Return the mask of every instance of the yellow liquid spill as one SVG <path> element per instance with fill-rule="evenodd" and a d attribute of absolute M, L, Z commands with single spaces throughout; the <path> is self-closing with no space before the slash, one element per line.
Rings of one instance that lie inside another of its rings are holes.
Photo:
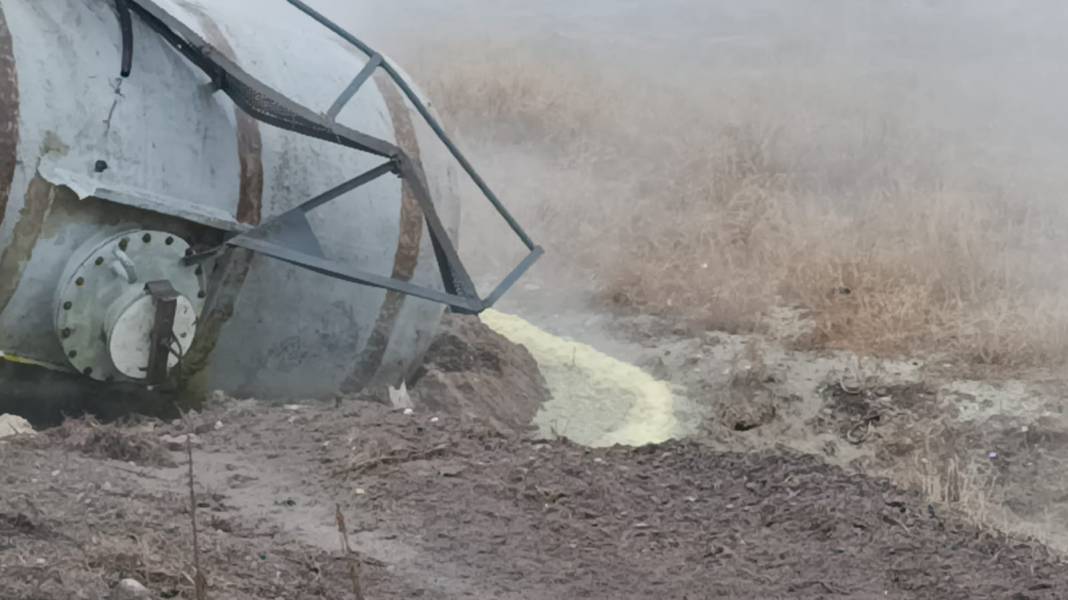
<path fill-rule="evenodd" d="M 552 399 L 544 405 L 536 418 L 536 424 L 544 435 L 566 437 L 580 444 L 595 447 L 619 445 L 638 446 L 665 442 L 680 435 L 680 426 L 675 414 L 675 399 L 669 385 L 654 378 L 635 366 L 615 359 L 587 345 L 553 335 L 518 317 L 491 310 L 482 314 L 482 322 L 511 341 L 526 347 L 538 363 L 550 389 Z"/>

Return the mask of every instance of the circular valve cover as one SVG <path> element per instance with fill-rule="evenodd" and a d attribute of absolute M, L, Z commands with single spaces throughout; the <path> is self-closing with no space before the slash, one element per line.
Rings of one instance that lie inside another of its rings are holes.
<path fill-rule="evenodd" d="M 125 376 L 134 379 L 144 379 L 147 373 L 148 359 L 151 348 L 151 334 L 154 327 L 156 315 L 156 305 L 152 297 L 142 292 L 128 302 L 122 301 L 114 303 L 109 315 L 107 329 L 109 354 L 116 369 Z M 196 330 L 197 310 L 188 298 L 183 295 L 177 297 L 173 329 L 175 342 L 168 357 L 168 370 L 175 367 L 188 344 L 194 338 Z"/>
<path fill-rule="evenodd" d="M 138 381 L 146 379 L 152 329 L 155 322 L 155 302 L 145 289 L 147 282 L 168 281 L 178 293 L 173 333 L 175 341 L 167 365 L 172 369 L 192 344 L 205 296 L 203 271 L 199 266 L 182 264 L 190 245 L 185 240 L 166 232 L 137 230 L 95 238 L 76 251 L 64 272 L 56 295 L 55 326 L 59 340 L 72 367 L 89 377 L 102 381 Z"/>

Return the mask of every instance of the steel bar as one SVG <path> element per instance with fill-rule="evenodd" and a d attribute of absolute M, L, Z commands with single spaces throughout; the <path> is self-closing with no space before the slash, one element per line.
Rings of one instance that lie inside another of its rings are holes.
<path fill-rule="evenodd" d="M 303 203 L 294 209 L 307 213 L 332 200 L 373 181 L 384 175 L 396 171 L 396 163 L 389 161 L 378 166 L 324 193 Z"/>
<path fill-rule="evenodd" d="M 335 261 L 320 257 L 316 257 L 262 240 L 254 238 L 234 239 L 231 244 L 325 275 L 353 283 L 394 291 L 468 311 L 478 312 L 482 310 L 482 305 L 479 300 L 441 292 L 433 289 L 356 269 L 352 269 Z"/>
<path fill-rule="evenodd" d="M 227 243 L 233 244 L 235 239 L 243 237 L 256 237 L 260 233 L 281 222 L 289 215 L 298 212 L 306 214 L 319 207 L 338 198 L 343 195 L 371 182 L 396 169 L 394 161 L 389 161 L 367 171 L 295 207 L 269 219 L 257 227 L 241 234 L 227 241 Z"/>
<path fill-rule="evenodd" d="M 437 120 L 404 79 L 388 61 L 383 61 L 382 66 L 394 82 L 404 93 L 409 100 L 475 184 L 496 209 L 527 248 L 533 250 L 536 245 L 454 143 Z M 369 57 L 377 55 L 376 51 L 328 18 L 300 0 L 286 0 L 291 4 L 357 48 Z"/>
<path fill-rule="evenodd" d="M 257 79 L 221 53 L 187 26 L 154 3 L 146 0 L 126 0 L 132 10 L 179 52 L 208 75 L 231 100 L 245 112 L 256 119 L 283 129 L 391 159 L 399 152 L 396 146 L 386 141 L 329 121 L 325 117 L 295 102 Z"/>
<path fill-rule="evenodd" d="M 482 303 L 484 308 L 491 308 L 533 265 L 544 253 L 544 249 L 537 245 L 501 282 L 493 291 Z"/>
<path fill-rule="evenodd" d="M 383 58 L 380 54 L 375 54 L 358 74 L 346 89 L 342 93 L 326 113 L 327 118 L 333 122 L 348 103 L 365 83 L 381 65 Z"/>
<path fill-rule="evenodd" d="M 472 298 L 478 298 L 477 290 L 446 230 L 433 206 L 432 200 L 425 184 L 425 176 L 420 167 L 403 153 L 399 160 L 399 166 L 402 178 L 406 181 L 422 210 L 431 238 L 438 262 L 442 280 L 448 292 Z"/>
<path fill-rule="evenodd" d="M 389 158 L 387 162 L 295 207 L 257 227 L 228 239 L 223 245 L 240 246 L 339 279 L 392 290 L 443 303 L 463 311 L 478 312 L 494 302 L 544 253 L 529 237 L 446 133 L 443 128 L 400 73 L 376 51 L 300 0 L 286 0 L 291 4 L 367 55 L 368 61 L 325 114 L 318 114 L 274 90 L 248 73 L 151 0 L 116 0 L 126 4 L 178 51 L 207 74 L 218 88 L 227 94 L 236 105 L 253 118 L 286 130 Z M 494 290 L 487 303 L 480 299 L 478 292 L 436 210 L 426 185 L 421 167 L 393 143 L 339 125 L 335 119 L 378 68 L 384 70 L 526 247 L 531 252 Z M 446 293 L 358 270 L 271 241 L 268 228 L 297 211 L 306 213 L 387 173 L 397 172 L 416 198 L 428 229 Z M 186 264 L 195 262 L 219 251 L 220 247 L 185 258 Z"/>
<path fill-rule="evenodd" d="M 169 281 L 154 281 L 146 284 L 145 290 L 152 298 L 155 310 L 153 323 L 150 335 L 150 341 L 147 371 L 147 382 L 154 385 L 165 382 L 169 371 L 168 367 L 174 335 L 173 331 L 179 294 Z"/>

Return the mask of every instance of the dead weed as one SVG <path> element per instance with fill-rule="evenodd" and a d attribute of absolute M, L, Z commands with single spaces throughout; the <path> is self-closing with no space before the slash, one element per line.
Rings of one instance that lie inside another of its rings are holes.
<path fill-rule="evenodd" d="M 40 443 L 51 445 L 58 445 L 71 451 L 75 451 L 94 458 L 131 462 L 143 466 L 174 467 L 175 463 L 156 435 L 120 424 L 103 424 L 90 417 L 76 419 L 68 419 L 61 426 L 47 431 Z"/>
<path fill-rule="evenodd" d="M 980 167 L 952 177 L 933 166 L 952 151 L 891 112 L 843 121 L 839 113 L 793 107 L 771 112 L 765 101 L 721 84 L 748 73 L 715 72 L 721 85 L 709 91 L 690 79 L 684 89 L 666 84 L 634 87 L 632 75 L 520 44 L 502 44 L 487 52 L 486 39 L 476 44 L 453 40 L 450 50 L 412 60 L 444 112 L 489 159 L 491 174 L 516 197 L 513 209 L 552 253 L 543 272 L 568 273 L 594 287 L 604 301 L 625 309 L 690 318 L 712 328 L 742 333 L 763 328 L 769 309 L 781 305 L 802 306 L 815 320 L 817 330 L 797 343 L 804 348 L 841 348 L 873 354 L 941 353 L 966 362 L 1001 368 L 1063 364 L 1068 351 L 1068 262 L 1064 259 L 1062 234 L 1049 224 L 1065 221 L 1062 207 L 1010 194 Z M 547 162 L 527 169 L 494 171 L 494 158 L 508 148 L 522 148 Z M 497 244 L 481 221 L 471 220 L 465 237 L 474 246 Z M 785 73 L 771 72 L 766 77 L 782 77 L 784 85 L 798 85 Z M 828 107 L 840 105 L 842 97 L 828 97 Z"/>

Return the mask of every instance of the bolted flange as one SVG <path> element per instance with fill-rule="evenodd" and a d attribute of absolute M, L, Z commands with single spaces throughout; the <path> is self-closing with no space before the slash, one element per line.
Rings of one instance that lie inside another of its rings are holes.
<path fill-rule="evenodd" d="M 61 277 L 55 300 L 55 331 L 72 368 L 98 381 L 145 381 L 147 377 L 154 315 L 154 303 L 146 288 L 147 282 L 168 281 L 177 293 L 171 353 L 166 366 L 173 369 L 192 344 L 204 302 L 205 281 L 200 266 L 182 264 L 190 245 L 175 235 L 159 231 L 133 230 L 122 233 L 100 236 L 89 241 L 75 252 Z"/>

